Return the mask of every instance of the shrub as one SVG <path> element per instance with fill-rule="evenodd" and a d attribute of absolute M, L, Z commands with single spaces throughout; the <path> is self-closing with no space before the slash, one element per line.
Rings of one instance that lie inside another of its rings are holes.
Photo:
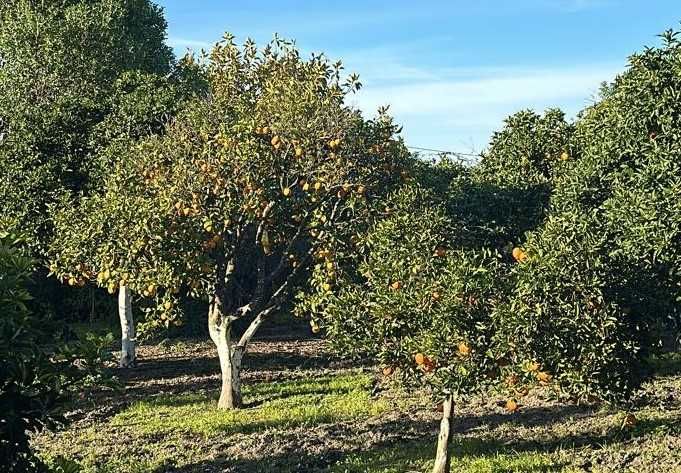
<path fill-rule="evenodd" d="M 55 426 L 59 420 L 58 409 L 70 393 L 83 391 L 94 386 L 99 388 L 113 381 L 103 367 L 109 355 L 105 348 L 111 342 L 111 338 L 87 337 L 83 340 L 77 340 L 65 345 L 57 337 L 60 327 L 44 317 L 30 312 L 32 297 L 28 290 L 35 263 L 29 256 L 22 239 L 0 232 L 0 340 L 0 403 L 3 407 L 0 413 L 0 463 L 12 472 L 40 471 L 44 466 L 31 452 L 29 442 L 30 432 Z"/>

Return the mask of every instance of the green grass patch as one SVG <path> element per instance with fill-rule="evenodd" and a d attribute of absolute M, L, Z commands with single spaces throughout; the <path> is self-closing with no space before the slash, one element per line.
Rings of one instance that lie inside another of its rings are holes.
<path fill-rule="evenodd" d="M 452 444 L 451 449 L 452 457 L 451 472 L 484 473 L 498 473 L 521 472 L 534 473 L 563 471 L 563 465 L 558 464 L 547 454 L 535 452 L 511 453 L 501 453 L 502 446 L 494 442 L 484 442 L 473 439 L 463 439 Z M 403 473 L 407 471 L 428 471 L 432 469 L 436 442 L 436 438 L 427 438 L 420 441 L 350 455 L 330 469 L 330 473 Z"/>
<path fill-rule="evenodd" d="M 375 416 L 389 409 L 387 400 L 370 398 L 371 379 L 365 375 L 349 375 L 338 377 L 324 377 L 245 386 L 243 393 L 246 403 L 255 406 L 231 411 L 216 410 L 216 399 L 204 395 L 192 394 L 177 396 L 161 396 L 134 404 L 114 417 L 111 422 L 111 426 L 134 426 L 141 433 L 167 434 L 173 432 L 188 432 L 200 434 L 229 433 L 246 433 L 271 428 L 289 428 L 301 425 L 336 422 L 357 417 Z"/>

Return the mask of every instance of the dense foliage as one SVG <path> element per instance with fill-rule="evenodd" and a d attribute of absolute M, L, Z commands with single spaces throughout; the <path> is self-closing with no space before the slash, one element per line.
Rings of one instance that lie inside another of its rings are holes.
<path fill-rule="evenodd" d="M 584 111 L 576 124 L 575 141 L 579 160 L 555 182 L 548 223 L 530 237 L 526 245 L 529 260 L 517 269 L 517 286 L 506 318 L 517 326 L 514 334 L 530 352 L 558 372 L 577 394 L 590 394 L 609 399 L 619 399 L 635 390 L 648 373 L 648 356 L 660 348 L 660 336 L 678 321 L 680 286 L 681 216 L 679 204 L 681 173 L 679 162 L 680 128 L 677 97 L 681 91 L 680 48 L 677 34 L 668 32 L 661 48 L 651 48 L 631 57 L 629 68 L 603 91 L 602 100 Z"/>
<path fill-rule="evenodd" d="M 29 255 L 22 240 L 7 233 L 0 233 L 0 329 L 0 407 L 0 463 L 10 472 L 27 472 L 41 469 L 43 465 L 31 452 L 29 442 L 30 432 L 53 426 L 59 420 L 57 408 L 70 392 L 83 392 L 93 386 L 100 388 L 111 380 L 102 368 L 107 356 L 104 346 L 111 343 L 111 339 L 96 339 L 75 340 L 68 344 L 62 343 L 59 336 L 61 326 L 31 311 L 32 297 L 28 289 L 35 262 Z"/>
<path fill-rule="evenodd" d="M 250 41 L 241 50 L 229 36 L 213 50 L 202 71 L 209 84 L 209 97 L 193 100 L 161 136 L 150 137 L 121 154 L 104 192 L 84 199 L 76 206 L 65 205 L 55 219 L 59 237 L 54 249 L 54 271 L 75 286 L 92 279 L 112 292 L 122 285 L 158 302 L 157 322 L 168 324 L 177 318 L 177 295 L 183 290 L 195 297 L 210 300 L 225 322 L 217 324 L 229 330 L 232 321 L 247 315 L 257 316 L 253 330 L 284 303 L 297 275 L 306 270 L 311 254 L 322 247 L 330 247 L 340 235 L 350 236 L 364 220 L 368 202 L 386 190 L 408 155 L 395 134 L 396 128 L 385 114 L 370 122 L 344 104 L 345 98 L 359 86 L 355 79 L 341 80 L 340 65 L 332 65 L 321 55 L 304 61 L 292 45 L 278 40 L 260 52 Z"/>
<path fill-rule="evenodd" d="M 65 192 L 78 192 L 88 187 L 98 170 L 96 154 L 105 143 L 100 139 L 125 126 L 123 121 L 111 129 L 100 131 L 102 122 L 112 113 L 109 123 L 125 111 L 118 96 L 133 83 L 130 79 L 117 80 L 127 71 L 136 71 L 140 74 L 166 74 L 171 70 L 172 56 L 170 49 L 164 44 L 166 23 L 160 8 L 147 0 L 53 1 L 11 0 L 0 5 L 0 204 L 8 223 L 30 237 L 28 242 L 36 254 L 43 254 L 50 240 L 50 229 L 47 206 Z"/>
<path fill-rule="evenodd" d="M 681 178 L 678 162 L 680 128 L 675 97 L 680 93 L 679 42 L 675 33 L 666 33 L 664 46 L 632 56 L 629 69 L 603 90 L 603 99 L 583 112 L 574 125 L 568 124 L 560 111 L 550 110 L 543 116 L 523 111 L 509 118 L 504 129 L 493 137 L 489 151 L 471 168 L 458 169 L 447 162 L 435 167 L 448 173 L 450 184 L 445 198 L 440 181 L 428 180 L 438 198 L 420 197 L 421 209 L 406 207 L 377 221 L 367 236 L 366 250 L 356 256 L 359 270 L 336 294 L 309 297 L 303 307 L 316 313 L 315 325 L 324 326 L 340 351 L 372 353 L 388 366 L 400 366 L 405 374 L 417 374 L 440 392 L 460 389 L 461 378 L 446 378 L 462 359 L 454 356 L 458 342 L 474 350 L 476 336 L 480 336 L 490 361 L 502 359 L 509 373 L 499 378 L 507 387 L 520 386 L 522 378 L 553 384 L 565 395 L 621 401 L 629 397 L 647 376 L 649 356 L 660 347 L 660 337 L 679 317 L 679 202 Z M 488 331 L 483 337 L 474 324 L 468 333 L 457 332 L 457 325 L 480 316 L 471 306 L 465 311 L 449 304 L 445 313 L 456 319 L 440 325 L 442 304 L 434 304 L 427 290 L 435 291 L 444 302 L 449 292 L 459 293 L 464 282 L 478 289 L 474 299 L 485 306 L 484 319 L 477 322 Z M 436 244 L 447 248 L 446 262 L 431 267 L 423 261 Z M 417 352 L 433 363 L 427 370 L 415 370 L 410 354 Z M 450 274 L 449 259 L 460 276 L 439 288 Z M 488 377 L 476 376 L 470 386 L 487 384 Z M 477 359 L 476 366 L 496 370 L 483 359 Z M 414 190 L 404 190 L 405 194 L 391 197 L 397 202 Z"/>

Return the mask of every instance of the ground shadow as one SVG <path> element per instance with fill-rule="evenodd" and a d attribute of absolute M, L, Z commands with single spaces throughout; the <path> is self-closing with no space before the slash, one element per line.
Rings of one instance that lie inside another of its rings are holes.
<path fill-rule="evenodd" d="M 301 454 L 295 441 L 291 442 L 291 450 L 257 459 L 222 456 L 212 460 L 193 464 L 180 468 L 164 468 L 156 471 L 186 473 L 197 471 L 208 472 L 220 471 L 225 472 L 323 472 L 352 455 L 366 454 L 363 467 L 387 467 L 405 461 L 422 462 L 433 458 L 437 434 L 437 422 L 416 422 L 406 420 L 387 423 L 372 431 L 379 435 L 383 430 L 392 434 L 389 440 L 365 447 L 359 446 L 343 448 L 324 448 L 313 454 Z M 579 411 L 578 406 L 568 406 L 564 408 L 553 409 L 553 417 L 548 419 L 544 410 L 529 409 L 524 413 L 512 416 L 500 415 L 473 416 L 455 420 L 455 435 L 452 451 L 453 457 L 461 459 L 487 457 L 492 461 L 500 455 L 535 454 L 551 453 L 562 449 L 590 446 L 596 449 L 642 437 L 669 424 L 669 420 L 662 419 L 640 423 L 634 431 L 623 431 L 616 426 L 606 431 L 592 431 L 546 439 L 541 441 L 516 439 L 510 441 L 506 439 L 484 440 L 468 437 L 459 437 L 475 426 L 490 426 L 503 422 L 525 425 L 536 425 L 538 417 L 549 423 L 557 420 L 562 416 L 570 416 Z M 568 465 L 553 463 L 528 467 L 522 470 L 529 473 L 554 471 Z M 350 438 L 357 434 L 349 423 L 336 427 L 341 430 L 335 434 Z M 681 419 L 671 421 L 678 425 Z M 286 439 L 281 439 L 285 445 Z M 358 469 L 348 471 L 363 471 Z"/>

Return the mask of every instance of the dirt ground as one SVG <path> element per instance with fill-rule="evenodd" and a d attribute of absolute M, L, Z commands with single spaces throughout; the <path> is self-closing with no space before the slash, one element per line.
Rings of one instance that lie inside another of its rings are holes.
<path fill-rule="evenodd" d="M 439 414 L 427 395 L 386 388 L 381 382 L 371 386 L 371 397 L 389 400 L 389 407 L 378 414 L 332 422 L 316 422 L 204 434 L 179 429 L 171 435 L 150 432 L 137 436 L 134 426 L 112 425 L 111 419 L 137 402 L 190 394 L 211 399 L 216 398 L 219 387 L 219 369 L 213 345 L 207 341 L 166 341 L 140 347 L 138 367 L 117 373 L 124 386 L 122 391 L 105 391 L 83 400 L 66 414 L 70 422 L 64 431 L 37 436 L 35 442 L 39 449 L 50 454 L 63 454 L 80 461 L 94 458 L 89 471 L 120 471 L 120 457 L 155 460 L 137 462 L 129 471 L 177 472 L 366 471 L 401 471 L 382 458 L 377 466 L 343 470 L 339 465 L 352 456 L 369 456 L 382 451 L 389 458 L 409 452 L 412 457 L 399 464 L 418 469 L 431 455 L 437 434 Z M 541 457 L 544 466 L 536 469 L 496 470 L 482 468 L 468 471 L 534 471 L 681 472 L 681 373 L 677 363 L 668 366 L 653 382 L 648 384 L 634 402 L 638 424 L 632 429 L 621 428 L 623 413 L 602 407 L 565 404 L 552 399 L 547 393 L 536 392 L 524 399 L 519 413 L 509 414 L 497 405 L 500 399 L 482 398 L 456 408 L 454 455 L 485 459 L 499 456 L 528 455 Z M 245 358 L 244 385 L 355 374 L 378 375 L 379 369 L 339 360 L 327 352 L 323 340 L 293 335 L 289 337 L 262 337 L 252 343 Z M 246 409 L 257 409 L 258 405 L 246 398 Z"/>

